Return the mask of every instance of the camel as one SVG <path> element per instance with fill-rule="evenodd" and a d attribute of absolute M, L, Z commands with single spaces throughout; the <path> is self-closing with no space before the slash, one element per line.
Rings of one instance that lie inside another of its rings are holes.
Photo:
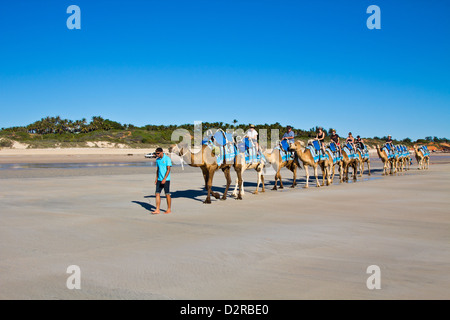
<path fill-rule="evenodd" d="M 290 188 L 294 188 L 296 185 L 297 168 L 299 165 L 296 159 L 285 161 L 282 160 L 282 156 L 279 148 L 274 148 L 270 153 L 266 150 L 263 154 L 268 162 L 275 166 L 275 172 L 276 170 L 275 178 L 275 182 L 274 186 L 271 190 L 277 190 L 277 181 L 280 180 L 280 189 L 284 188 L 282 181 L 280 172 L 283 167 L 285 167 L 293 172 L 293 183 Z"/>
<path fill-rule="evenodd" d="M 305 170 L 306 178 L 306 184 L 304 188 L 309 188 L 309 166 L 314 167 L 314 173 L 316 180 L 316 186 L 319 187 L 321 186 L 318 179 L 318 167 L 320 166 L 322 170 L 323 177 L 327 180 L 327 184 L 328 186 L 331 182 L 329 178 L 329 172 L 330 172 L 325 164 L 325 160 L 321 160 L 317 162 L 314 161 L 314 158 L 309 149 L 305 147 L 303 141 L 298 140 L 290 144 L 289 150 L 296 153 L 298 165 L 300 165 L 299 160 L 301 160 L 303 164 Z"/>
<path fill-rule="evenodd" d="M 363 157 L 360 149 L 358 147 L 357 149 L 357 153 L 359 157 L 360 169 L 360 177 L 364 176 L 363 175 L 364 169 L 364 165 L 367 161 L 368 171 L 368 176 L 370 176 L 371 175 L 370 170 L 370 157 L 364 158 Z"/>
<path fill-rule="evenodd" d="M 399 147 L 400 151 L 399 151 L 401 154 L 399 163 L 401 172 L 406 172 L 409 168 L 410 161 L 410 157 L 408 149 L 405 146 L 401 145 Z"/>
<path fill-rule="evenodd" d="M 429 156 L 424 156 L 423 152 L 416 146 L 418 145 L 414 145 L 415 156 L 416 160 L 418 163 L 418 170 L 424 170 L 429 168 Z"/>
<path fill-rule="evenodd" d="M 353 180 L 356 181 L 357 179 L 357 169 L 359 165 L 359 157 L 354 158 L 350 158 L 346 151 L 344 147 L 342 147 L 341 151 L 343 159 L 343 176 L 343 181 L 348 182 L 349 178 L 348 179 L 349 169 L 351 166 L 353 169 Z"/>
<path fill-rule="evenodd" d="M 212 183 L 215 171 L 220 169 L 224 172 L 227 183 L 224 193 L 220 200 L 226 200 L 228 190 L 231 182 L 230 170 L 233 166 L 238 176 L 239 192 L 236 199 L 242 199 L 241 193 L 242 179 L 241 172 L 242 174 L 242 167 L 245 163 L 245 158 L 243 163 L 242 160 L 243 156 L 237 155 L 234 162 L 235 163 L 224 163 L 219 166 L 211 149 L 206 145 L 202 145 L 202 149 L 196 153 L 192 153 L 188 145 L 186 144 L 178 145 L 173 146 L 171 151 L 178 154 L 189 165 L 193 167 L 199 167 L 202 171 L 205 183 L 205 188 L 208 192 L 207 197 L 204 203 L 209 205 L 211 202 L 211 195 L 218 199 L 220 198 L 220 194 L 212 191 Z"/>
<path fill-rule="evenodd" d="M 393 164 L 391 160 L 392 159 L 389 159 L 388 155 L 385 150 L 382 150 L 378 144 L 376 145 L 377 153 L 379 157 L 383 163 L 383 175 L 393 174 Z"/>
<path fill-rule="evenodd" d="M 396 174 L 403 173 L 406 169 L 406 158 L 403 154 L 398 151 L 397 146 L 394 146 L 394 157 L 391 159 L 394 163 L 394 173 L 398 173 Z"/>

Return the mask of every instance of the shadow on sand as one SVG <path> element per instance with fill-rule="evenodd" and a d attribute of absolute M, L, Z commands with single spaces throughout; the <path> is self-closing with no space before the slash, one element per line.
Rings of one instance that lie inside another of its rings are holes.
<path fill-rule="evenodd" d="M 135 201 L 131 201 L 131 202 L 139 205 L 145 209 L 151 212 L 155 210 L 157 208 L 151 204 L 147 202 Z"/>

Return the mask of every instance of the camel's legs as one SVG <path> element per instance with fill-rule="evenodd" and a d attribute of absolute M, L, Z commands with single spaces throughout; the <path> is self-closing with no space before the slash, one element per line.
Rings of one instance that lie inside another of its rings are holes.
<path fill-rule="evenodd" d="M 326 165 L 322 164 L 319 166 L 321 167 L 322 175 L 322 186 L 325 186 L 325 182 L 326 176 L 325 172 L 326 168 L 325 170 L 325 166 Z"/>
<path fill-rule="evenodd" d="M 305 165 L 304 163 L 304 168 L 306 176 L 306 186 L 305 184 L 304 188 L 308 188 L 309 186 L 309 171 L 308 167 L 309 169 L 308 165 Z"/>
<path fill-rule="evenodd" d="M 261 192 L 265 192 L 265 186 L 264 179 L 263 170 L 261 170 L 261 178 L 262 188 Z"/>
<path fill-rule="evenodd" d="M 208 182 L 209 176 L 208 171 L 205 167 L 201 167 L 202 173 L 204 178 L 205 186 L 205 190 L 208 190 Z"/>
<path fill-rule="evenodd" d="M 295 165 L 292 165 L 291 170 L 293 173 L 293 183 L 291 187 L 292 188 L 294 188 L 296 185 L 297 168 Z"/>
<path fill-rule="evenodd" d="M 237 197 L 238 193 L 238 190 L 237 192 L 239 185 L 239 179 L 237 176 L 235 182 L 235 187 L 233 193 L 231 194 L 235 197 Z M 244 171 L 246 170 L 246 166 L 242 166 L 241 175 L 242 176 Z M 243 185 L 244 181 L 242 179 L 241 191 L 242 189 L 242 196 L 243 194 Z"/>
<path fill-rule="evenodd" d="M 241 200 L 242 200 L 243 183 L 242 174 L 243 170 L 236 170 L 238 177 L 238 183 L 240 187 L 239 186 L 239 191 L 238 195 L 236 199 Z"/>
<path fill-rule="evenodd" d="M 209 204 L 211 203 L 211 199 L 210 196 L 212 195 L 216 198 L 220 198 L 220 196 L 219 194 L 212 191 L 212 183 L 215 170 L 215 168 L 213 169 L 209 169 L 208 172 L 207 176 L 208 176 L 207 188 L 208 192 L 206 200 L 204 202 L 205 204 Z"/>
<path fill-rule="evenodd" d="M 314 168 L 314 173 L 316 180 L 316 186 L 319 187 L 320 187 L 320 185 L 318 177 L 318 168 L 317 164 Z"/>
<path fill-rule="evenodd" d="M 364 166 L 365 161 L 361 160 L 363 159 L 361 157 L 360 166 L 360 177 L 364 176 L 363 175 L 365 164 Z"/>
<path fill-rule="evenodd" d="M 258 194 L 259 187 L 261 183 L 263 180 L 263 171 L 261 166 L 259 164 L 256 168 L 257 174 L 257 182 L 256 191 L 255 189 L 254 194 Z M 262 191 L 260 192 L 264 192 L 264 182 L 262 186 Z"/>
<path fill-rule="evenodd" d="M 222 200 L 226 200 L 227 196 L 227 194 L 229 187 L 231 183 L 231 176 L 230 172 L 231 167 L 229 166 L 227 166 L 222 169 L 223 173 L 224 172 L 226 180 L 226 187 L 224 193 L 222 197 Z M 237 170 L 240 171 L 242 170 Z"/>
<path fill-rule="evenodd" d="M 284 187 L 282 182 L 281 173 L 281 168 L 280 168 L 277 174 L 278 174 L 278 178 L 280 183 L 280 187 L 278 188 L 283 189 Z"/>
<path fill-rule="evenodd" d="M 367 161 L 368 171 L 368 175 L 371 176 L 370 167 L 370 160 Z"/>

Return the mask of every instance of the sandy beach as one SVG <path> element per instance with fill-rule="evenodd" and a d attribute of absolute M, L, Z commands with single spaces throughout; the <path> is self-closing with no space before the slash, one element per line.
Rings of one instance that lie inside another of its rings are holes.
<path fill-rule="evenodd" d="M 173 213 L 153 215 L 155 167 L 151 166 L 97 166 L 77 168 L 0 169 L 0 299 L 338 299 L 450 299 L 450 198 L 450 156 L 432 154 L 430 170 L 419 171 L 415 162 L 411 170 L 402 175 L 381 177 L 381 164 L 376 158 L 372 162 L 373 174 L 369 179 L 366 174 L 356 182 L 340 184 L 336 180 L 332 186 L 304 189 L 304 170 L 298 170 L 298 187 L 272 191 L 273 175 L 266 175 L 266 193 L 251 195 L 256 185 L 256 172 L 245 172 L 245 196 L 242 202 L 229 197 L 226 201 L 214 200 L 209 206 L 202 203 L 206 196 L 200 169 L 175 166 L 172 178 Z M 0 152 L 0 164 L 19 163 L 101 162 L 147 161 L 142 150 L 113 152 L 80 154 L 73 153 L 9 154 Z M 78 265 L 81 271 L 81 290 L 70 290 L 66 287 L 67 269 L 71 265 Z M 375 264 L 381 269 L 381 290 L 368 290 L 366 268 Z M 226 182 L 220 170 L 214 178 L 214 189 L 222 193 Z M 291 173 L 283 168 L 282 174 L 285 185 L 290 186 Z"/>

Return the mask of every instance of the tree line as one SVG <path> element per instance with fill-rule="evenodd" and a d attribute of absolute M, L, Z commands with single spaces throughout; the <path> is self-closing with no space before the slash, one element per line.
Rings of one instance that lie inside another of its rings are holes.
<path fill-rule="evenodd" d="M 84 118 L 77 120 L 64 119 L 59 116 L 53 117 L 48 116 L 26 126 L 19 126 L 1 129 L 4 133 L 11 132 L 20 132 L 43 135 L 52 134 L 81 134 L 96 131 L 123 130 L 130 130 L 137 129 L 158 132 L 171 132 L 176 129 L 182 128 L 194 133 L 194 124 L 168 125 L 155 125 L 149 124 L 139 127 L 132 124 L 122 124 L 118 122 L 98 116 L 93 116 L 89 122 Z M 220 128 L 224 130 L 231 129 L 237 130 L 238 129 L 247 130 L 251 124 L 244 123 L 240 123 L 235 118 L 232 123 L 218 122 L 202 122 L 202 130 L 205 132 L 210 129 L 215 129 Z M 316 126 L 306 130 L 292 127 L 292 129 L 295 133 L 296 137 L 303 138 L 312 138 L 316 136 L 316 133 L 320 126 Z M 286 126 L 282 125 L 278 122 L 271 124 L 255 124 L 257 129 L 265 129 L 269 132 L 273 129 L 277 129 L 281 133 L 286 131 Z M 441 138 L 428 136 L 423 139 L 416 140 L 419 142 L 425 142 L 448 143 L 450 140 L 446 138 Z M 323 129 L 326 135 L 330 136 L 333 128 Z M 413 143 L 409 137 L 398 141 L 406 143 Z M 376 136 L 371 139 L 378 140 L 386 140 L 388 137 L 378 137 Z"/>

